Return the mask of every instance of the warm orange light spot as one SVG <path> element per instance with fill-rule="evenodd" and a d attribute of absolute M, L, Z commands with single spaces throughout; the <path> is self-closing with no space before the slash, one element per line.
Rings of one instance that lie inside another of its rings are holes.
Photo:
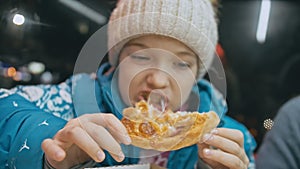
<path fill-rule="evenodd" d="M 15 76 L 17 72 L 15 68 L 13 67 L 9 67 L 7 70 L 7 76 L 10 77 L 14 77 Z"/>

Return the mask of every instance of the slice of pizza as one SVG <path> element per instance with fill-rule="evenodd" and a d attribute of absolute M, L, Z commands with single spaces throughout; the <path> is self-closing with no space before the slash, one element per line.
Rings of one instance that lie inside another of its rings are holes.
<path fill-rule="evenodd" d="M 192 112 L 186 112 L 180 111 L 174 112 L 168 109 L 163 112 L 150 105 L 145 101 L 140 101 L 135 104 L 135 107 L 130 107 L 123 110 L 123 115 L 122 122 L 126 128 L 132 140 L 132 144 L 138 147 L 146 149 L 152 149 L 160 151 L 168 151 L 175 150 L 195 144 L 200 141 L 205 133 L 208 133 L 218 125 L 220 120 L 218 116 L 215 112 L 211 111 L 206 113 Z"/>

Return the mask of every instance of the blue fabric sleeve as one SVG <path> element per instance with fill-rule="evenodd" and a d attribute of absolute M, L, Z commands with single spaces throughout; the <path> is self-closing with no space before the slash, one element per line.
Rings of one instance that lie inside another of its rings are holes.
<path fill-rule="evenodd" d="M 43 152 L 41 148 L 41 142 L 46 138 L 52 138 L 58 130 L 62 128 L 65 125 L 66 121 L 51 114 L 45 112 L 40 109 L 34 104 L 27 100 L 23 97 L 18 94 L 12 94 L 8 96 L 0 99 L 0 168 L 4 168 L 6 169 L 10 168 L 14 169 L 15 168 L 29 169 L 36 168 L 34 169 L 42 168 L 43 156 Z"/>

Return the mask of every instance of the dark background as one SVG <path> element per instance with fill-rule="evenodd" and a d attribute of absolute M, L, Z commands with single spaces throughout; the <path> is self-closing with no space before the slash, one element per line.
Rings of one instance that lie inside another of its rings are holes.
<path fill-rule="evenodd" d="M 223 48 L 225 54 L 223 59 L 227 77 L 227 98 L 229 106 L 229 115 L 242 122 L 246 125 L 254 136 L 259 145 L 266 131 L 263 126 L 263 121 L 269 118 L 273 119 L 279 107 L 290 98 L 300 93 L 300 82 L 299 78 L 300 68 L 300 50 L 298 46 L 300 38 L 300 3 L 295 0 L 272 1 L 266 42 L 261 44 L 256 41 L 256 31 L 261 1 L 249 0 L 222 0 L 219 15 L 220 19 L 219 28 L 220 33 L 219 42 Z M 91 35 L 107 22 L 98 24 L 87 17 L 73 10 L 56 0 L 25 0 L 21 1 L 13 0 L 6 1 L 0 0 L 0 87 L 10 88 L 20 84 L 40 84 L 42 74 L 31 74 L 31 79 L 27 81 L 17 80 L 4 74 L 7 68 L 13 66 L 17 71 L 29 72 L 26 68 L 31 61 L 36 61 L 44 63 L 47 71 L 54 77 L 50 83 L 58 83 L 64 80 L 73 73 L 73 68 L 78 55 L 82 47 Z M 96 11 L 108 19 L 111 11 L 115 5 L 115 0 L 79 0 L 80 3 Z M 17 26 L 12 23 L 12 15 L 17 12 L 24 14 L 26 19 L 25 25 Z"/>

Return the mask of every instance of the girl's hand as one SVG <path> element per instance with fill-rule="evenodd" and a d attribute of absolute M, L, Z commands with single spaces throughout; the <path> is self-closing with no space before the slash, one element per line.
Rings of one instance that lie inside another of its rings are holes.
<path fill-rule="evenodd" d="M 247 169 L 249 164 L 249 160 L 244 150 L 244 138 L 243 134 L 239 130 L 224 128 L 218 128 L 213 130 L 210 134 L 206 134 L 203 139 L 205 141 L 202 143 L 198 143 L 198 154 L 201 159 L 214 169 Z M 214 148 L 208 148 L 212 146 Z"/>
<path fill-rule="evenodd" d="M 105 113 L 98 113 L 96 114 L 87 114 L 71 120 L 66 124 L 66 126 L 57 132 L 53 139 L 48 139 L 44 140 L 42 144 L 42 148 L 45 153 L 45 157 L 48 161 L 54 168 L 69 168 L 73 166 L 87 161 L 92 159 L 97 162 L 102 162 L 105 158 L 105 154 L 102 150 L 107 150 L 114 159 L 119 162 L 124 160 L 124 155 L 121 149 L 120 143 L 128 144 L 132 143 L 126 129 L 123 125 L 114 115 Z"/>

